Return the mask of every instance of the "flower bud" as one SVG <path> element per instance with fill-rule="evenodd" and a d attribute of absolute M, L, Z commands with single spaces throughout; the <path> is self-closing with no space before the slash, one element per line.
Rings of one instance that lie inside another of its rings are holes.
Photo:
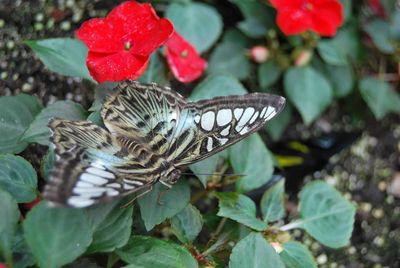
<path fill-rule="evenodd" d="M 278 242 L 272 242 L 270 243 L 271 245 L 275 250 L 278 254 L 282 252 L 283 250 L 282 244 Z"/>
<path fill-rule="evenodd" d="M 260 46 L 260 45 L 258 46 L 254 46 L 254 47 L 250 49 L 250 55 L 251 59 L 257 63 L 262 63 L 266 62 L 269 58 L 269 53 L 270 55 L 268 48 L 264 46 Z"/>
<path fill-rule="evenodd" d="M 313 54 L 313 52 L 309 50 L 302 50 L 297 53 L 296 53 L 294 65 L 299 67 L 304 66 L 308 64 L 312 58 Z"/>

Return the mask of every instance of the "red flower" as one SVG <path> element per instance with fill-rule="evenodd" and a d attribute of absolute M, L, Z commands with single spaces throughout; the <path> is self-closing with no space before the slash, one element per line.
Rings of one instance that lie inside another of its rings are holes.
<path fill-rule="evenodd" d="M 334 36 L 336 33 L 338 28 L 343 22 L 343 5 L 337 0 L 271 0 L 272 5 L 277 9 L 277 23 L 281 30 L 287 35 L 294 35 L 302 33 L 308 30 L 311 30 L 323 36 Z"/>
<path fill-rule="evenodd" d="M 166 48 L 166 56 L 168 64 L 173 74 L 177 80 L 184 83 L 188 83 L 200 77 L 207 65 L 206 61 L 200 57 L 195 48 L 179 34 L 176 31 L 167 42 L 165 46 Z"/>
<path fill-rule="evenodd" d="M 100 82 L 109 81 L 118 81 L 128 79 L 134 79 L 138 77 L 145 71 L 150 55 L 167 40 L 174 31 L 172 23 L 168 20 L 159 18 L 150 4 L 140 4 L 134 1 L 129 1 L 121 4 L 112 10 L 105 19 L 98 18 L 92 19 L 84 23 L 76 32 L 77 36 L 85 43 L 89 50 L 87 61 L 87 65 L 90 73 L 96 81 Z"/>

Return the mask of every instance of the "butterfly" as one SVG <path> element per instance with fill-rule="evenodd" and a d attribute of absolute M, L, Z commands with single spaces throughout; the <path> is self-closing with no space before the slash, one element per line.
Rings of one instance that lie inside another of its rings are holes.
<path fill-rule="evenodd" d="M 169 187 L 176 183 L 185 167 L 210 156 L 238 142 L 256 131 L 280 112 L 284 107 L 285 99 L 279 96 L 262 93 L 255 93 L 239 96 L 227 96 L 193 102 L 186 101 L 181 95 L 167 87 L 162 87 L 156 84 L 142 84 L 135 81 L 125 81 L 118 84 L 116 92 L 110 94 L 106 97 L 101 109 L 101 114 L 105 129 L 89 121 L 73 121 L 61 119 L 50 119 L 49 126 L 52 134 L 50 140 L 55 149 L 55 162 L 43 194 L 44 198 L 53 206 L 84 207 L 113 200 L 134 193 L 151 190 L 153 183 L 160 182 Z"/>

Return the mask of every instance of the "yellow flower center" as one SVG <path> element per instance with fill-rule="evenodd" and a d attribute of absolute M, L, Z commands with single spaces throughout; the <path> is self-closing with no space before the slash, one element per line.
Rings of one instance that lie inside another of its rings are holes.
<path fill-rule="evenodd" d="M 125 50 L 129 50 L 131 48 L 131 44 L 129 41 L 125 43 L 124 48 Z"/>
<path fill-rule="evenodd" d="M 182 58 L 186 58 L 188 56 L 188 52 L 189 51 L 186 50 L 182 51 L 181 56 Z"/>

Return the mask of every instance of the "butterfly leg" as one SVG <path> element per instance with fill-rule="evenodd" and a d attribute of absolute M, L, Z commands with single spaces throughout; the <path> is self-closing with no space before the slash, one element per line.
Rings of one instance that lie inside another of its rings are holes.
<path fill-rule="evenodd" d="M 126 208 L 130 205 L 137 199 L 151 191 L 153 188 L 152 184 L 150 187 L 149 185 L 149 189 L 146 190 L 141 193 L 133 198 L 127 203 L 121 206 L 121 208 Z"/>

